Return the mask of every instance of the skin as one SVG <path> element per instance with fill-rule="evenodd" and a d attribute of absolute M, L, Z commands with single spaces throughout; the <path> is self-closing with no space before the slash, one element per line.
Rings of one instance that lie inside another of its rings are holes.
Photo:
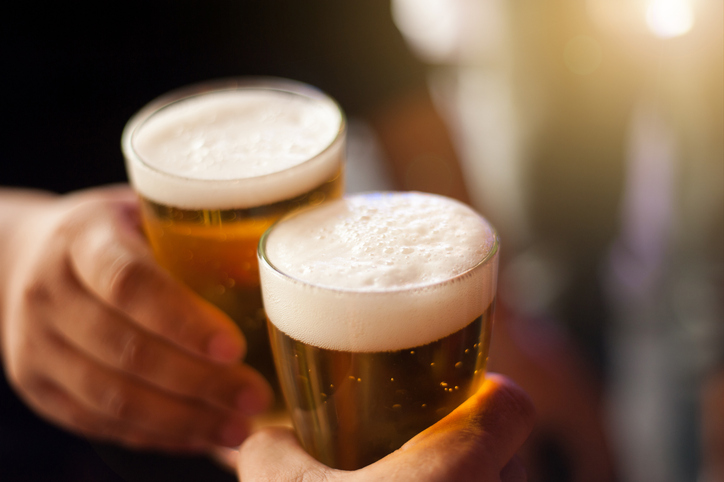
<path fill-rule="evenodd" d="M 701 416 L 702 420 L 700 424 L 702 435 L 703 452 L 702 457 L 702 480 L 706 482 L 724 480 L 724 410 L 721 409 L 724 405 L 724 368 L 720 368 L 708 376 L 703 385 L 701 396 Z"/>
<path fill-rule="evenodd" d="M 0 347 L 3 366 L 14 389 L 38 414 L 74 433 L 137 448 L 200 452 L 215 445 L 237 446 L 250 432 L 250 416 L 265 410 L 272 398 L 271 389 L 258 373 L 240 363 L 246 349 L 243 336 L 230 319 L 177 282 L 157 266 L 140 231 L 136 198 L 129 188 L 120 186 L 83 191 L 63 196 L 25 190 L 0 190 Z"/>
<path fill-rule="evenodd" d="M 136 196 L 125 186 L 87 190 L 64 196 L 25 190 L 0 190 L 0 265 L 5 276 L 0 277 L 0 352 L 9 381 L 20 395 L 38 414 L 74 433 L 138 448 L 180 451 L 208 451 L 217 446 L 236 446 L 250 434 L 249 416 L 266 409 L 272 396 L 269 387 L 257 373 L 238 362 L 244 352 L 244 339 L 230 319 L 186 289 L 157 267 L 139 228 Z M 490 376 L 480 391 L 456 411 L 380 462 L 355 472 L 336 471 L 320 464 L 303 452 L 290 429 L 264 429 L 247 440 L 239 454 L 242 480 L 475 480 L 512 482 L 526 479 L 521 463 L 514 456 L 533 428 L 534 406 L 523 391 L 504 377 Z"/>
<path fill-rule="evenodd" d="M 587 359 L 564 334 L 542 324 L 517 316 L 501 302 L 496 307 L 496 319 L 494 324 L 488 369 L 503 373 L 516 381 L 530 396 L 535 404 L 537 415 L 537 426 L 519 454 L 530 474 L 535 474 L 541 461 L 538 445 L 547 438 L 554 438 L 566 455 L 572 480 L 584 482 L 609 482 L 617 480 L 614 460 L 604 427 L 605 414 L 600 383 L 595 373 L 588 365 Z"/>
<path fill-rule="evenodd" d="M 532 430 L 535 418 L 533 405 L 525 392 L 507 378 L 497 375 L 489 375 L 480 390 L 461 406 L 439 422 L 415 437 L 398 450 L 377 462 L 356 471 L 344 471 L 332 469 L 315 460 L 304 451 L 291 430 L 284 428 L 268 428 L 254 434 L 241 447 L 237 458 L 238 476 L 242 482 L 269 481 L 348 482 L 377 480 L 382 481 L 405 481 L 442 482 L 446 481 L 517 482 L 526 480 L 525 471 L 515 455 Z"/>
<path fill-rule="evenodd" d="M 412 91 L 380 106 L 371 113 L 367 119 L 374 130 L 382 147 L 390 167 L 394 182 L 398 189 L 429 192 L 448 196 L 469 204 L 470 199 L 464 179 L 464 175 L 445 123 L 436 110 L 426 89 Z"/>
<path fill-rule="evenodd" d="M 534 400 L 539 425 L 521 451 L 521 457 L 532 476 L 538 471 L 535 455 L 541 439 L 552 436 L 560 443 L 570 465 L 573 481 L 608 482 L 616 479 L 614 461 L 604 428 L 604 415 L 600 383 L 593 372 L 587 368 L 587 359 L 565 335 L 548 331 L 533 320 L 526 319 L 504 306 L 499 297 L 496 309 L 496 320 L 492 337 L 489 369 L 505 374 L 515 380 Z M 449 196 L 470 204 L 464 176 L 445 124 L 437 112 L 427 92 L 417 91 L 396 99 L 374 113 L 370 121 L 380 140 L 398 186 L 402 189 L 426 191 Z M 503 235 L 501 266 L 506 266 L 508 249 Z M 479 211 L 486 213 L 485 205 Z"/>
<path fill-rule="evenodd" d="M 135 448 L 188 452 L 216 452 L 219 445 L 234 448 L 250 434 L 250 416 L 266 409 L 272 396 L 268 386 L 256 372 L 238 362 L 244 355 L 244 339 L 231 320 L 158 269 L 140 231 L 136 198 L 127 186 L 87 190 L 60 197 L 40 191 L 0 189 L 0 354 L 8 379 L 20 396 L 40 415 L 74 433 Z M 427 96 L 415 93 L 371 119 L 397 175 L 398 184 L 405 188 L 436 192 L 467 201 L 467 195 L 454 151 Z M 431 440 L 429 452 L 414 450 L 404 457 L 393 455 L 380 462 L 386 475 L 395 473 L 391 465 L 402 464 L 400 479 L 411 469 L 421 478 L 437 450 L 448 453 L 448 441 L 440 434 Z M 259 449 L 278 454 L 279 446 L 300 452 L 289 432 L 261 432 L 250 446 L 266 441 Z M 429 474 L 432 480 L 445 480 L 444 470 L 461 470 L 454 453 Z M 521 464 L 514 462 L 497 472 L 503 480 L 518 480 Z M 509 343 L 506 350 L 517 367 L 516 343 Z M 534 377 L 536 363 L 532 363 L 521 381 Z M 516 371 L 502 361 L 497 368 L 507 373 Z M 545 403 L 541 419 L 550 419 Z M 494 336 L 494 346 L 506 337 Z M 541 402 L 538 389 L 530 393 Z M 454 474 L 452 480 L 466 480 Z"/>

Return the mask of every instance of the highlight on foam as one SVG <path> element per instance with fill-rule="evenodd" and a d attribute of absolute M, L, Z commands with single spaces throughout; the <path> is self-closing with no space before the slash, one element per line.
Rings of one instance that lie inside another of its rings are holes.
<path fill-rule="evenodd" d="M 260 272 L 265 309 L 269 319 L 278 329 L 297 340 L 320 348 L 357 352 L 375 352 L 405 349 L 433 342 L 461 329 L 483 313 L 493 302 L 496 290 L 498 239 L 494 230 L 486 220 L 466 205 L 445 197 L 430 194 L 389 192 L 358 194 L 286 216 L 262 237 L 259 250 Z"/>
<path fill-rule="evenodd" d="M 147 105 L 128 122 L 122 136 L 122 146 L 131 183 L 142 196 L 158 203 L 185 209 L 223 209 L 255 207 L 295 197 L 317 186 L 337 173 L 343 161 L 345 122 L 343 114 L 336 102 L 321 92 L 305 84 L 278 79 L 261 79 L 204 84 L 168 94 Z"/>

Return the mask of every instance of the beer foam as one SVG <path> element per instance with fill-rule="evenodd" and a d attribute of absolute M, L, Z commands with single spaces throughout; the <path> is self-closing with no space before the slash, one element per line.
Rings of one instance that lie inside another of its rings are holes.
<path fill-rule="evenodd" d="M 131 182 L 141 195 L 158 203 L 189 209 L 217 209 L 253 207 L 288 199 L 306 192 L 332 177 L 340 168 L 344 148 L 342 131 L 344 127 L 342 113 L 334 101 L 320 94 L 313 97 L 293 92 L 260 87 L 240 87 L 235 89 L 213 91 L 185 98 L 153 110 L 150 116 L 145 109 L 127 125 L 123 143 Z"/>
<path fill-rule="evenodd" d="M 485 219 L 464 204 L 440 196 L 418 193 L 371 193 L 347 197 L 284 219 L 264 237 L 260 271 L 265 308 L 271 323 L 294 339 L 319 347 L 344 351 L 367 352 L 398 350 L 427 344 L 462 329 L 489 307 L 495 295 L 497 260 L 497 240 L 495 232 Z"/>

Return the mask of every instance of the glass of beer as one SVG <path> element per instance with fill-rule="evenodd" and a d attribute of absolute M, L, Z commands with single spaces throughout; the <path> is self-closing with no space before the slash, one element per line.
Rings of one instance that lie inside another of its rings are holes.
<path fill-rule="evenodd" d="M 402 446 L 407 440 L 444 417 L 476 391 L 484 378 L 495 298 L 499 241 L 495 232 L 485 219 L 462 203 L 441 196 L 418 193 L 364 193 L 285 216 L 263 235 L 259 247 L 260 272 L 263 296 L 277 371 L 295 430 L 305 449 L 320 461 L 335 468 L 351 470 L 370 464 Z"/>
<path fill-rule="evenodd" d="M 279 79 L 236 79 L 201 84 L 170 93 L 150 103 L 129 121 L 123 133 L 122 146 L 131 183 L 139 195 L 144 228 L 158 262 L 197 293 L 226 312 L 240 327 L 247 340 L 246 362 L 261 372 L 278 392 L 261 297 L 256 250 L 261 234 L 278 218 L 292 210 L 341 197 L 343 190 L 345 123 L 343 113 L 335 101 L 315 88 L 296 82 Z"/>

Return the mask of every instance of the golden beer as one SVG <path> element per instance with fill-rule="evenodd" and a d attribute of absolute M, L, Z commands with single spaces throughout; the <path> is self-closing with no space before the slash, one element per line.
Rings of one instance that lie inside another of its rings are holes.
<path fill-rule="evenodd" d="M 389 193 L 354 196 L 283 219 L 266 234 L 260 243 L 261 277 L 272 347 L 280 382 L 294 425 L 304 448 L 317 459 L 335 468 L 353 470 L 380 459 L 452 411 L 478 389 L 484 377 L 494 308 L 498 242 L 487 222 L 459 203 L 439 196 Z M 463 254 L 460 243 L 470 248 Z M 329 267 L 339 259 L 341 266 Z"/>
<path fill-rule="evenodd" d="M 493 306 L 465 328 L 445 338 L 426 345 L 391 352 L 361 353 L 327 350 L 299 342 L 270 325 L 272 346 L 277 358 L 282 387 L 295 387 L 284 391 L 289 405 L 295 408 L 292 416 L 303 446 L 320 461 L 336 468 L 352 470 L 368 465 L 402 446 L 405 442 L 449 413 L 474 393 L 484 377 Z"/>
<path fill-rule="evenodd" d="M 343 190 L 344 121 L 338 106 L 326 96 L 305 85 L 283 81 L 238 82 L 185 91 L 152 103 L 131 120 L 124 133 L 123 145 L 131 180 L 140 197 L 144 228 L 158 262 L 197 293 L 223 310 L 240 326 L 247 340 L 246 362 L 260 371 L 272 384 L 276 385 L 260 291 L 256 250 L 261 235 L 278 218 L 291 211 L 341 197 Z"/>

